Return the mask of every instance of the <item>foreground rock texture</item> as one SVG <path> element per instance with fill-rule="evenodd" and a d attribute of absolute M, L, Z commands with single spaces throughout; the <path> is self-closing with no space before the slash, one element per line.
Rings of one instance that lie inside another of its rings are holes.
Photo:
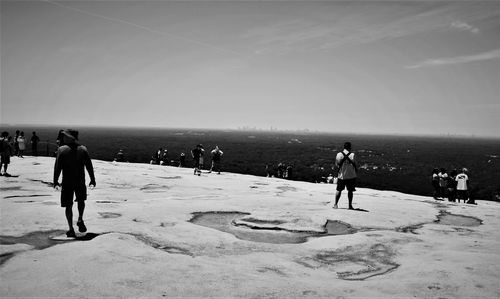
<path fill-rule="evenodd" d="M 50 238 L 67 230 L 63 209 L 59 207 L 59 192 L 50 187 L 54 159 L 45 157 L 27 157 L 23 159 L 14 158 L 9 170 L 18 177 L 0 177 L 1 224 L 0 296 L 74 297 L 78 296 L 225 297 L 361 297 L 470 297 L 475 296 L 500 297 L 498 282 L 500 278 L 500 204 L 493 202 L 480 202 L 477 206 L 435 201 L 431 198 L 359 188 L 355 195 L 354 206 L 361 210 L 347 210 L 346 194 L 341 198 L 340 209 L 331 209 L 336 186 L 226 173 L 194 176 L 192 170 L 160 166 L 94 161 L 98 187 L 89 191 L 85 219 L 89 232 L 86 237 L 75 241 L 55 241 Z"/>

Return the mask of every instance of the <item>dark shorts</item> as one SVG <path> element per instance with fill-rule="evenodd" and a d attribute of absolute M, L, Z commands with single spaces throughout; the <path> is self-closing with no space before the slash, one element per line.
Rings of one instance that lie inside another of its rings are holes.
<path fill-rule="evenodd" d="M 352 192 L 356 191 L 355 186 L 356 182 L 356 178 L 351 178 L 353 179 L 345 179 L 347 180 L 339 179 L 337 181 L 337 186 L 336 190 L 339 191 L 343 191 L 346 187 L 347 189 L 347 190 Z"/>
<path fill-rule="evenodd" d="M 73 196 L 75 193 L 76 199 L 74 200 L 78 202 L 85 201 L 87 197 L 87 193 L 86 186 L 84 185 L 78 185 L 74 186 L 70 185 L 62 185 L 61 194 L 61 207 L 71 207 L 73 204 Z"/>
<path fill-rule="evenodd" d="M 0 153 L 0 164 L 6 164 L 6 165 L 10 164 L 10 156 L 11 155 L 2 153 L 1 155 Z"/>

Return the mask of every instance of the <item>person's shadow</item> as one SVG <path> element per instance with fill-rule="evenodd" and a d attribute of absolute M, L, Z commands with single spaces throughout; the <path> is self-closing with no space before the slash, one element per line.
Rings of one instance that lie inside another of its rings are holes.
<path fill-rule="evenodd" d="M 370 211 L 360 208 L 356 208 L 354 209 L 346 209 L 352 211 L 369 212 Z"/>
<path fill-rule="evenodd" d="M 100 235 L 101 234 L 93 233 L 89 232 L 89 233 L 84 234 L 86 235 L 78 236 L 74 239 L 76 240 L 81 241 L 88 241 L 93 239 Z"/>

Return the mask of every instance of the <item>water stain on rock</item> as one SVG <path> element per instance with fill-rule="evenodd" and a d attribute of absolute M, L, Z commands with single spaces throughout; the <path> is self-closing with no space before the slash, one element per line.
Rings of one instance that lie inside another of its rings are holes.
<path fill-rule="evenodd" d="M 147 193 L 155 193 L 162 192 L 166 191 L 170 189 L 170 187 L 164 185 L 152 184 L 148 184 L 144 186 L 139 189 Z"/>
<path fill-rule="evenodd" d="M 31 181 L 35 182 L 39 182 L 44 184 L 50 187 L 53 187 L 53 183 L 51 182 L 42 180 L 30 179 Z"/>
<path fill-rule="evenodd" d="M 438 219 L 434 222 L 436 223 L 445 225 L 464 226 L 471 227 L 478 226 L 482 224 L 482 220 L 476 217 L 460 215 L 452 214 L 442 210 L 440 213 L 437 217 Z"/>
<path fill-rule="evenodd" d="M 415 231 L 418 229 L 422 228 L 425 224 L 426 223 L 421 223 L 419 224 L 415 224 L 406 226 L 398 227 L 395 230 L 398 232 L 406 233 L 419 234 Z"/>
<path fill-rule="evenodd" d="M 20 186 L 13 186 L 11 187 L 0 187 L 0 191 L 16 191 L 21 190 L 22 187 Z"/>
<path fill-rule="evenodd" d="M 183 177 L 179 176 L 159 176 L 156 178 L 165 179 L 180 179 Z"/>
<path fill-rule="evenodd" d="M 352 234 L 359 231 L 346 223 L 339 221 L 328 220 L 325 225 L 323 231 L 296 230 L 286 229 L 277 225 L 286 223 L 281 220 L 260 220 L 253 218 L 244 218 L 250 213 L 236 212 L 220 212 L 201 212 L 193 213 L 193 217 L 189 222 L 199 225 L 215 229 L 224 232 L 229 233 L 240 239 L 255 242 L 278 244 L 294 244 L 303 243 L 312 237 L 319 237 L 337 235 Z"/>
<path fill-rule="evenodd" d="M 194 254 L 193 254 L 187 249 L 176 246 L 166 244 L 162 244 L 162 243 L 151 238 L 143 235 L 137 234 L 132 234 L 136 239 L 151 247 L 167 252 L 171 254 L 176 254 L 187 255 L 193 257 L 194 257 Z"/>
<path fill-rule="evenodd" d="M 99 212 L 99 215 L 103 218 L 117 218 L 123 216 L 119 213 L 107 212 Z"/>
<path fill-rule="evenodd" d="M 364 280 L 374 276 L 382 275 L 391 272 L 400 266 L 391 260 L 395 255 L 391 248 L 383 244 L 376 244 L 368 248 L 355 249 L 350 247 L 345 248 L 342 250 L 322 252 L 318 253 L 311 257 L 304 257 L 296 261 L 300 264 L 309 268 L 321 268 L 325 267 L 335 271 L 340 279 L 347 280 Z"/>
<path fill-rule="evenodd" d="M 281 190 L 281 192 L 291 191 L 294 192 L 298 190 L 297 188 L 291 186 L 287 186 L 285 185 L 283 186 L 278 186 L 277 189 Z"/>
<path fill-rule="evenodd" d="M 256 271 L 262 273 L 270 272 L 275 273 L 281 276 L 288 276 L 282 270 L 277 267 L 267 266 L 256 269 L 258 270 Z"/>
<path fill-rule="evenodd" d="M 16 195 L 6 196 L 4 197 L 5 199 L 16 198 L 39 197 L 44 197 L 51 196 L 53 195 L 43 194 L 29 194 L 27 195 Z"/>

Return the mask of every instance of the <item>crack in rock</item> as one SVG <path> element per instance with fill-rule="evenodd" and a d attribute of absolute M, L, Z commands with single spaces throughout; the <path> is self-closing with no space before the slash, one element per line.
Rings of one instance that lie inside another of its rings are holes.
<path fill-rule="evenodd" d="M 169 245 L 167 244 L 163 244 L 157 241 L 150 237 L 144 235 L 138 234 L 128 234 L 133 236 L 138 240 L 151 247 L 157 249 L 167 252 L 171 254 L 179 254 L 194 257 L 194 254 L 192 253 L 187 249 L 176 246 Z"/>

